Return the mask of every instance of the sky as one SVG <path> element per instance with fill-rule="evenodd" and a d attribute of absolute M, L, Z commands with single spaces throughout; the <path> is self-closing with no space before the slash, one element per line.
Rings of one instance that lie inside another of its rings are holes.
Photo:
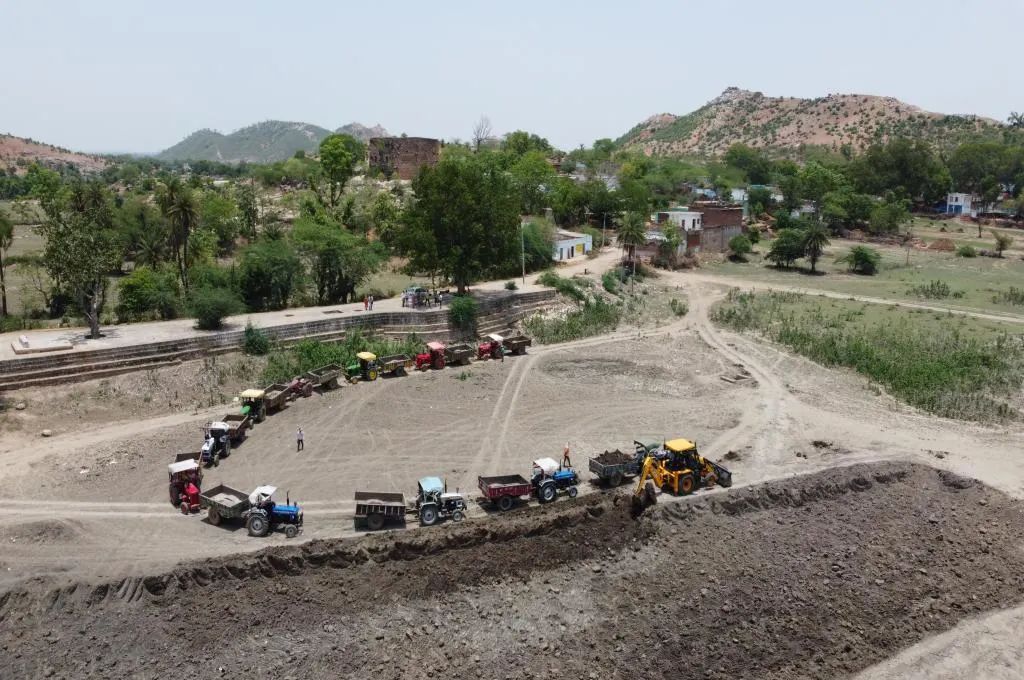
<path fill-rule="evenodd" d="M 731 85 L 773 96 L 817 97 L 833 93 L 884 94 L 938 113 L 977 113 L 1004 121 L 1011 110 L 1024 110 L 1019 49 L 1011 35 L 1024 21 L 1023 0 L 803 0 L 691 2 L 648 0 L 629 1 L 521 0 L 517 3 L 312 0 L 302 2 L 213 0 L 153 3 L 136 0 L 1 0 L 5 74 L 0 83 L 0 131 L 88 152 L 158 152 L 201 127 L 227 132 L 268 119 L 308 122 L 332 129 L 354 121 L 413 136 L 469 139 L 477 119 L 486 114 L 496 135 L 522 128 L 541 135 L 563 150 L 619 136 L 654 113 L 689 113 Z"/>

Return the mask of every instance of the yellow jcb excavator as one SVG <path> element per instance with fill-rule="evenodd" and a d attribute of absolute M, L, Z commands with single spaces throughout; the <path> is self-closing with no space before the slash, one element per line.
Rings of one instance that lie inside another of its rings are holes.
<path fill-rule="evenodd" d="M 675 439 L 665 443 L 661 450 L 651 452 L 645 460 L 637 481 L 633 496 L 633 507 L 635 512 L 642 512 L 646 507 L 657 503 L 657 489 L 676 495 L 688 495 L 701 488 L 717 485 L 728 487 L 732 484 L 731 473 L 724 467 L 706 459 L 698 453 L 696 443 L 683 439 Z"/>

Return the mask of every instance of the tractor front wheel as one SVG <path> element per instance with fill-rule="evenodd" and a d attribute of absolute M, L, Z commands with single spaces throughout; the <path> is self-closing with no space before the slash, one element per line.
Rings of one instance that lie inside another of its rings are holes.
<path fill-rule="evenodd" d="M 298 526 L 290 524 L 284 527 L 284 533 L 285 537 L 290 539 L 296 537 L 298 534 Z"/>
<path fill-rule="evenodd" d="M 463 511 L 459 510 L 454 510 L 451 516 L 452 521 L 457 523 L 463 521 L 464 517 Z"/>
<path fill-rule="evenodd" d="M 188 515 L 190 512 L 190 505 L 188 501 L 182 501 L 179 507 L 183 515 Z"/>
<path fill-rule="evenodd" d="M 378 371 L 376 370 L 372 370 L 368 371 L 367 377 L 369 381 L 375 381 L 378 377 Z"/>
<path fill-rule="evenodd" d="M 578 488 L 574 486 L 569 488 L 568 493 L 569 498 L 573 498 L 577 497 L 578 493 Z"/>

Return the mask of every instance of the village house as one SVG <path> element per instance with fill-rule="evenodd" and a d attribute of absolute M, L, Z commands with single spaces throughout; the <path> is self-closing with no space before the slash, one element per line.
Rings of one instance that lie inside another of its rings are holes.
<path fill-rule="evenodd" d="M 556 234 L 556 239 L 554 244 L 552 257 L 554 261 L 558 262 L 571 260 L 575 258 L 584 256 L 590 252 L 593 246 L 591 235 L 562 230 L 558 230 Z"/>

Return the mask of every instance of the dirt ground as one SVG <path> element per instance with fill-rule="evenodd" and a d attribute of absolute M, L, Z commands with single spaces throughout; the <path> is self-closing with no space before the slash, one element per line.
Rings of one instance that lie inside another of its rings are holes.
<path fill-rule="evenodd" d="M 6 677 L 152 677 L 165 674 L 194 639 L 197 677 L 238 677 L 258 663 L 265 677 L 436 677 L 450 667 L 467 676 L 536 677 L 554 668 L 570 677 L 833 677 L 859 671 L 900 678 L 898 671 L 866 668 L 927 636 L 960 625 L 985 626 L 968 617 L 1020 602 L 1021 535 L 1015 498 L 1024 497 L 1024 462 L 1019 455 L 1020 429 L 993 429 L 928 417 L 872 391 L 855 375 L 831 371 L 711 326 L 706 313 L 721 291 L 703 283 L 688 288 L 690 313 L 665 325 L 532 350 L 527 356 L 351 386 L 299 401 L 271 417 L 205 478 L 204 486 L 274 484 L 306 508 L 306 530 L 291 543 L 277 533 L 263 540 L 175 512 L 168 501 L 164 468 L 176 453 L 199 447 L 201 424 L 226 409 L 188 404 L 162 406 L 124 396 L 123 414 L 109 407 L 90 430 L 71 420 L 65 396 L 25 395 L 27 409 L 9 413 L 0 451 L 0 640 L 17 664 Z M 532 458 L 559 455 L 566 440 L 585 479 L 586 458 L 608 449 L 632 450 L 632 439 L 695 438 L 705 455 L 729 465 L 738 488 L 772 480 L 768 488 L 707 492 L 671 511 L 666 504 L 640 524 L 623 517 L 598 488 L 585 483 L 580 499 L 494 518 L 476 499 L 477 474 L 529 473 Z M 354 490 L 412 491 L 424 475 L 439 475 L 474 499 L 466 524 L 354 539 Z M 157 577 L 184 560 L 204 560 L 183 583 Z M 916 467 L 909 460 L 981 480 L 992 489 Z M 185 385 L 198 371 L 184 364 L 162 379 Z M 899 464 L 833 470 L 813 479 L 797 475 L 898 458 Z M 310 566 L 366 561 L 341 575 Z M 94 415 L 93 385 L 84 385 L 80 410 Z M 229 395 L 244 378 L 228 378 L 217 387 Z M 305 430 L 306 451 L 295 452 L 296 428 Z M 865 492 L 847 492 L 857 477 L 870 481 Z M 105 388 L 136 394 L 115 378 Z"/>

